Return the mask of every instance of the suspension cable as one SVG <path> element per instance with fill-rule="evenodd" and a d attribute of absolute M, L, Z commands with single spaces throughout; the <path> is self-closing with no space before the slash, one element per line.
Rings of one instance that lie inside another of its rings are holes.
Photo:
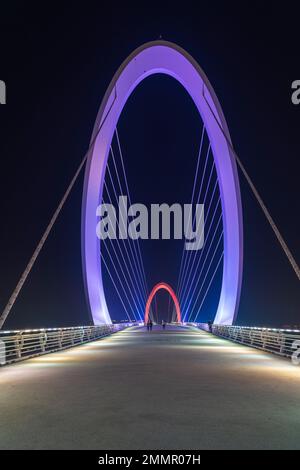
<path fill-rule="evenodd" d="M 147 296 L 147 287 L 144 280 L 143 276 L 143 272 L 141 268 L 140 261 L 137 250 L 136 249 L 136 244 L 134 240 L 132 240 L 129 236 L 129 245 L 131 245 L 132 244 L 134 249 L 131 248 L 131 252 L 133 257 L 133 259 L 135 259 L 137 270 L 139 272 L 141 283 L 145 292 L 146 298 Z M 120 177 L 119 174 L 116 163 L 115 158 L 114 152 L 112 146 L 111 147 L 111 151 L 112 159 L 118 183 L 120 190 L 120 194 L 123 194 L 123 190 Z M 131 206 L 131 201 L 129 197 L 128 191 L 127 192 L 127 196 L 130 204 Z M 136 228 L 134 225 L 135 235 L 137 235 Z M 124 225 L 123 214 L 122 216 L 123 223 Z"/>
<path fill-rule="evenodd" d="M 192 262 L 192 266 L 191 271 L 192 269 L 197 256 L 197 251 L 195 251 L 193 257 L 192 253 L 188 260 L 188 263 L 186 268 L 185 277 L 182 281 L 182 287 L 180 293 L 179 291 L 179 296 L 181 296 L 182 289 L 184 288 L 184 283 L 186 276 L 189 272 L 189 268 L 191 260 L 193 260 Z M 213 160 L 212 164 L 208 182 L 206 188 L 203 203 L 201 217 L 204 210 L 208 193 L 209 188 L 211 180 L 215 166 L 214 167 L 214 162 Z M 213 193 L 210 199 L 209 208 L 207 214 L 208 214 L 214 197 L 217 186 L 217 184 L 216 186 L 217 180 L 216 181 L 214 188 Z M 199 204 L 200 200 L 200 192 L 199 194 L 197 204 Z M 201 235 L 202 237 L 204 230 L 204 226 L 202 228 Z M 204 215 L 205 221 L 207 216 L 205 217 Z"/>
<path fill-rule="evenodd" d="M 198 175 L 200 162 L 200 158 L 202 153 L 202 149 L 204 137 L 205 127 L 203 122 L 202 131 L 202 133 L 200 143 L 197 160 L 196 169 L 194 178 L 192 194 L 191 201 L 191 206 L 192 206 L 193 203 L 196 186 Z M 183 247 L 179 272 L 177 288 L 176 287 L 176 292 L 178 292 L 180 280 L 181 280 L 181 274 L 182 270 L 183 260 L 185 256 L 185 248 Z M 190 223 L 190 219 L 191 215 L 192 207 L 191 207 L 189 212 L 188 224 Z"/>
<path fill-rule="evenodd" d="M 134 290 L 137 290 L 142 299 L 146 300 L 144 296 L 144 294 L 139 283 L 138 282 L 138 276 L 133 267 L 133 264 L 128 252 L 126 244 L 126 240 L 122 240 L 125 250 L 124 250 L 127 256 L 128 262 L 126 262 L 123 252 L 123 251 L 120 245 L 120 241 L 116 237 L 117 244 L 127 272 L 132 284 L 134 288 Z M 109 191 L 107 185 L 107 184 L 104 180 L 104 187 L 106 191 L 108 199 L 108 200 L 112 206 L 112 199 Z M 131 275 L 129 270 L 128 265 L 130 266 L 132 274 Z M 116 220 L 117 226 L 119 226 L 119 224 L 118 220 Z M 134 286 L 133 279 L 135 280 L 135 284 Z M 109 170 L 109 166 L 108 169 L 108 173 L 110 174 Z"/>
<path fill-rule="evenodd" d="M 214 272 L 212 276 L 211 277 L 210 281 L 205 293 L 202 301 L 195 318 L 194 319 L 195 323 L 197 320 L 197 319 L 202 307 L 208 293 L 214 278 L 218 270 L 220 264 L 224 255 L 224 251 L 223 251 L 217 264 Z"/>
<path fill-rule="evenodd" d="M 133 266 L 135 266 L 135 260 L 131 244 L 129 243 L 128 245 L 131 255 L 133 259 L 133 264 L 129 255 L 126 244 L 124 243 L 125 252 L 126 252 L 132 271 L 136 277 L 137 280 L 139 280 L 139 284 L 143 290 L 143 284 L 140 278 L 140 275 L 138 269 L 134 270 Z M 112 186 L 114 194 L 116 200 L 118 200 L 118 198 L 116 190 L 113 181 L 112 175 L 110 170 L 109 165 L 107 165 L 107 169 L 110 181 L 111 181 Z M 124 225 L 124 220 L 123 215 L 121 212 L 121 217 L 123 225 Z M 147 297 L 147 293 L 145 291 L 145 298 Z M 117 222 L 119 228 L 119 223 L 117 220 Z M 111 199 L 110 198 L 110 203 L 112 203 Z"/>
<path fill-rule="evenodd" d="M 208 267 L 202 283 L 200 289 L 199 289 L 195 300 L 193 306 L 191 310 L 191 314 L 189 315 L 189 319 L 194 310 L 199 298 L 201 292 L 204 285 L 209 272 L 216 254 L 218 250 L 219 246 L 223 236 L 223 230 L 219 238 L 213 254 L 212 256 Z M 189 309 L 192 301 L 192 299 L 193 297 L 191 297 L 190 301 L 187 307 L 187 313 Z M 222 260 L 223 253 L 222 251 L 222 255 L 221 258 Z M 220 260 L 218 263 L 218 267 L 219 265 L 219 264 Z"/>
<path fill-rule="evenodd" d="M 0 317 L 0 329 L 1 329 L 18 297 L 19 294 L 26 280 L 32 269 L 35 262 L 47 239 L 68 197 L 81 171 L 85 164 L 90 152 L 94 146 L 96 140 L 117 98 L 116 87 L 114 98 L 106 114 L 90 144 L 76 172 L 63 196 L 48 225 L 30 259 L 7 303 Z"/>
<path fill-rule="evenodd" d="M 215 233 L 214 237 L 213 237 L 203 263 L 202 266 L 200 273 L 198 277 L 195 285 L 189 302 L 186 309 L 186 313 L 184 317 L 185 319 L 192 301 L 193 297 L 195 294 L 197 287 L 199 284 L 204 267 L 209 253 L 212 245 L 212 241 L 214 240 L 221 220 L 221 216 L 220 216 Z M 216 246 L 212 256 L 203 281 L 199 291 L 198 290 L 198 295 L 196 299 L 196 303 L 200 293 L 207 276 L 216 253 L 223 236 L 223 229 L 220 235 Z M 185 304 L 185 306 L 188 299 L 187 297 Z"/>
<path fill-rule="evenodd" d="M 122 274 L 134 303 L 138 313 L 139 313 L 139 310 L 143 311 L 143 301 L 142 303 L 140 299 L 137 294 L 136 297 L 138 304 L 139 302 L 139 307 L 138 307 L 134 297 L 133 292 L 135 292 L 136 288 L 134 284 L 126 263 L 124 257 L 122 250 L 120 246 L 119 240 L 116 237 L 117 245 L 118 247 L 130 280 L 132 285 L 133 289 L 130 288 L 127 278 L 126 274 L 124 272 L 121 262 L 114 246 L 113 240 L 109 239 L 111 247 L 112 247 L 115 257 L 117 260 Z M 111 257 L 108 248 L 105 242 L 103 240 L 102 244 L 106 249 L 108 253 L 114 268 L 116 272 L 116 269 L 115 265 Z M 108 192 L 108 196 L 111 202 L 111 198 Z M 122 287 L 124 291 L 125 289 L 122 283 Z M 108 217 L 111 222 L 110 216 L 109 214 Z M 141 319 L 141 315 L 139 314 L 139 315 Z M 114 229 L 114 233 L 115 235 L 115 231 Z"/>
<path fill-rule="evenodd" d="M 202 189 L 206 172 L 207 165 L 209 157 L 211 146 L 210 141 L 208 147 L 206 154 L 204 169 L 202 174 L 200 188 L 198 194 L 197 201 L 196 203 L 198 204 L 200 200 Z M 180 292 L 181 291 L 182 281 L 185 274 L 187 260 L 190 258 L 190 252 L 186 250 L 184 251 L 187 251 L 185 259 L 185 263 L 184 263 L 182 272 L 181 281 L 178 287 L 178 292 Z"/>
<path fill-rule="evenodd" d="M 183 301 L 184 297 L 188 298 L 191 289 L 193 286 L 193 284 L 201 262 L 203 254 L 205 251 L 207 244 L 207 240 L 209 239 L 209 235 L 216 215 L 219 204 L 219 203 L 218 203 L 213 214 L 204 244 L 203 248 L 197 262 L 193 275 L 192 279 L 189 278 L 188 282 L 189 288 L 186 294 L 187 295 L 182 296 L 181 304 L 183 305 Z M 222 213 L 219 217 L 214 233 L 210 241 L 210 243 L 204 260 L 203 265 L 205 264 L 208 253 L 209 252 L 217 233 L 220 223 L 222 219 Z M 203 271 L 200 271 L 200 275 L 201 273 Z M 219 201 L 220 202 L 220 198 Z"/>
<path fill-rule="evenodd" d="M 207 222 L 207 221 L 210 211 L 216 192 L 218 183 L 217 178 L 216 180 L 210 200 L 209 206 L 207 211 L 205 211 L 204 219 L 205 221 L 201 231 L 201 238 L 204 234 L 204 227 Z M 184 296 L 184 291 L 186 290 L 186 286 L 190 283 L 190 279 L 197 256 L 194 256 L 192 264 L 189 275 L 186 282 L 185 283 L 184 289 L 181 290 L 180 297 L 183 298 Z M 213 215 L 211 220 L 210 225 L 208 230 L 204 241 L 204 245 L 202 248 L 200 257 L 204 249 L 206 240 L 209 234 L 210 230 L 215 214 L 220 202 L 220 197 L 218 197 Z M 205 205 L 205 200 L 204 203 Z"/>
<path fill-rule="evenodd" d="M 126 313 L 129 321 L 131 321 L 130 315 L 129 315 L 123 300 L 113 278 L 107 265 L 104 258 L 103 254 L 100 251 L 100 254 L 101 258 L 113 284 L 121 302 Z"/>
<path fill-rule="evenodd" d="M 217 210 L 219 206 L 220 202 L 220 198 L 219 198 L 216 205 L 205 239 L 204 244 L 197 262 L 196 266 L 197 267 L 193 270 L 196 259 L 196 257 L 194 257 L 193 263 L 191 267 L 190 274 L 185 286 L 185 291 L 182 292 L 181 298 L 181 302 L 183 305 L 183 301 L 184 297 L 188 297 L 191 289 L 193 285 L 197 271 L 202 259 L 203 254 L 205 250 L 209 236 Z M 210 243 L 208 250 L 209 251 L 212 243 L 216 235 L 218 228 L 219 225 L 222 218 L 222 214 L 221 214 L 218 221 L 215 231 Z M 192 275 L 192 280 L 191 278 Z"/>
<path fill-rule="evenodd" d="M 158 310 L 157 301 L 157 297 L 156 294 L 154 300 L 155 304 L 156 320 L 157 325 L 158 323 Z"/>
<path fill-rule="evenodd" d="M 113 267 L 117 277 L 120 285 L 123 291 L 127 301 L 133 314 L 136 321 L 137 321 L 137 316 L 135 315 L 135 311 L 127 295 L 126 289 L 125 288 L 120 277 L 118 270 L 116 267 L 111 254 L 108 249 L 108 248 L 104 243 L 105 248 L 107 252 L 111 263 Z M 125 279 L 129 292 L 130 292 L 133 299 L 133 301 L 137 310 L 137 314 L 139 317 L 139 310 L 137 306 L 133 297 L 127 281 L 126 276 Z"/>
<path fill-rule="evenodd" d="M 122 149 L 121 148 L 119 136 L 117 126 L 115 130 L 120 156 L 120 158 L 122 166 L 124 177 L 126 188 L 130 205 L 132 204 L 131 202 L 131 198 L 128 183 L 123 157 Z M 146 292 L 148 298 L 148 293 L 149 293 L 147 285 L 147 281 L 144 267 L 144 263 L 142 258 L 139 240 L 137 240 L 137 244 L 140 261 L 143 273 L 144 280 Z"/>

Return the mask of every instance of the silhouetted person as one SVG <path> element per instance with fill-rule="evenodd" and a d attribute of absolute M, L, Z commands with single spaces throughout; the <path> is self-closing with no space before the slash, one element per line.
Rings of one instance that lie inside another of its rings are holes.
<path fill-rule="evenodd" d="M 152 331 L 153 325 L 152 321 L 150 321 L 150 331 Z"/>
<path fill-rule="evenodd" d="M 166 324 L 164 320 L 163 319 L 162 324 L 163 330 L 165 330 L 166 326 Z"/>
<path fill-rule="evenodd" d="M 150 320 L 148 320 L 147 323 L 146 327 L 147 325 L 147 331 L 151 330 L 150 329 Z"/>

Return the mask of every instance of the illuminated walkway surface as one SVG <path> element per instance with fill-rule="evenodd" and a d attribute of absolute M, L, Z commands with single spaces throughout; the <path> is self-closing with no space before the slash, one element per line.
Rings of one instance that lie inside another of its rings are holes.
<path fill-rule="evenodd" d="M 0 370 L 0 448 L 31 448 L 156 449 L 249 448 L 300 448 L 300 367 L 293 366 L 289 361 L 217 338 L 203 332 L 179 329 L 164 332 L 160 329 L 150 332 L 135 327 L 96 342 L 23 362 Z"/>

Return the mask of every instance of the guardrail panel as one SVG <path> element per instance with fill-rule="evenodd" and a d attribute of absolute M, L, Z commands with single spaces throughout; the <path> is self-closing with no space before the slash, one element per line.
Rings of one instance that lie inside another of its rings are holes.
<path fill-rule="evenodd" d="M 40 355 L 61 350 L 96 340 L 131 326 L 137 325 L 134 323 L 123 323 L 119 324 L 96 326 L 86 326 L 62 328 L 23 330 L 5 331 L 0 331 L 1 358 L 0 362 L 0 366 L 9 364 Z"/>
<path fill-rule="evenodd" d="M 246 345 L 282 356 L 291 357 L 297 348 L 297 341 L 300 341 L 300 330 L 252 327 L 240 326 L 207 324 L 201 323 L 195 324 L 190 324 L 206 331 L 210 331 L 213 334 L 238 343 Z"/>

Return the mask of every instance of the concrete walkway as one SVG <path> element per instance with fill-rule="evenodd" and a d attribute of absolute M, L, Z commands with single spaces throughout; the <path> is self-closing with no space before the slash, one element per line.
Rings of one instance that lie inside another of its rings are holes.
<path fill-rule="evenodd" d="M 99 341 L 57 353 L 47 355 L 0 369 L 0 449 L 206 449 L 268 449 L 291 448 L 300 449 L 300 367 L 293 366 L 289 361 L 217 338 L 203 332 L 178 328 L 164 331 L 160 328 L 148 333 L 142 328 L 132 328 Z"/>

